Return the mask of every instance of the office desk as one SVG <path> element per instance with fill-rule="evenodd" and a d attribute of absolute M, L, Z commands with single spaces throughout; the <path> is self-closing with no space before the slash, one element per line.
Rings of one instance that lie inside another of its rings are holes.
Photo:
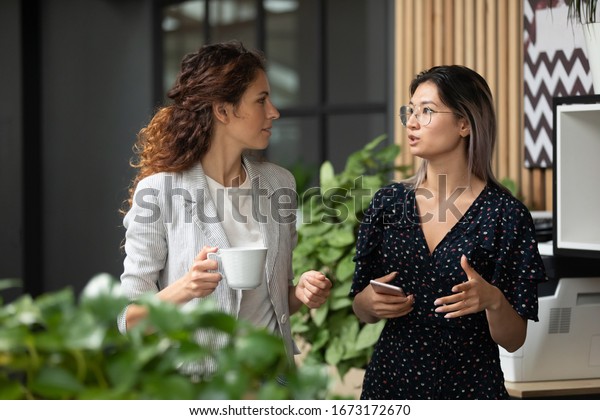
<path fill-rule="evenodd" d="M 600 378 L 598 379 L 564 380 L 552 381 L 520 382 L 512 382 L 506 381 L 505 385 L 510 396 L 514 398 L 519 398 L 523 399 L 530 398 L 535 398 L 572 397 L 598 395 L 600 398 Z"/>

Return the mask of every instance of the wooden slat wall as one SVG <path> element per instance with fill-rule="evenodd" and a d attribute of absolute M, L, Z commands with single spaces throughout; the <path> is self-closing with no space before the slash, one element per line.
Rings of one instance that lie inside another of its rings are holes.
<path fill-rule="evenodd" d="M 552 210 L 552 170 L 524 168 L 523 160 L 523 5 L 522 0 L 512 0 L 505 2 L 494 0 L 396 0 L 395 69 L 395 109 L 409 101 L 408 86 L 415 75 L 426 68 L 442 64 L 461 64 L 472 68 L 486 78 L 494 95 L 498 120 L 498 142 L 493 166 L 498 179 L 509 178 L 517 183 L 520 197 L 531 210 Z M 405 131 L 397 118 L 395 125 L 394 139 L 402 147 L 398 164 L 418 166 L 419 162 L 407 152 Z"/>

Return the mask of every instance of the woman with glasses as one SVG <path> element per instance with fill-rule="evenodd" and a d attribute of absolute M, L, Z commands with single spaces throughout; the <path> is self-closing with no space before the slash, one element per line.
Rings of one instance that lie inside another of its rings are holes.
<path fill-rule="evenodd" d="M 400 108 L 400 118 L 407 131 L 409 149 L 413 155 L 423 158 L 421 166 L 412 178 L 383 188 L 375 194 L 358 233 L 355 274 L 351 293 L 354 311 L 361 320 L 368 323 L 387 320 L 366 371 L 361 399 L 496 399 L 507 398 L 499 357 L 499 345 L 511 353 L 520 348 L 525 340 L 528 319 L 537 321 L 537 284 L 546 279 L 543 263 L 537 249 L 533 221 L 526 207 L 499 184 L 492 173 L 491 164 L 496 138 L 496 119 L 491 92 L 486 82 L 479 74 L 464 66 L 436 66 L 419 74 L 410 85 L 410 103 Z M 373 279 L 400 287 L 404 293 L 398 296 L 375 290 L 369 281 Z"/>

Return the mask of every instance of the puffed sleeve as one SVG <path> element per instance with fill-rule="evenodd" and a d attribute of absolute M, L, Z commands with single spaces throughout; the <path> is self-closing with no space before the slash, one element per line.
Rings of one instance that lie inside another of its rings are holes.
<path fill-rule="evenodd" d="M 519 204 L 511 211 L 507 212 L 505 233 L 507 242 L 506 247 L 507 252 L 502 263 L 506 275 L 501 287 L 507 299 L 518 313 L 525 318 L 538 321 L 538 283 L 547 281 L 546 271 L 541 257 L 539 253 L 537 241 L 535 237 L 535 227 L 531 215 L 524 205 Z"/>

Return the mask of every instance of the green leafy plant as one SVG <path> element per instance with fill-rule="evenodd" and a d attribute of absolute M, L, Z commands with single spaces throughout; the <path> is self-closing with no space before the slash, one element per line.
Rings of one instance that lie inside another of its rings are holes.
<path fill-rule="evenodd" d="M 500 180 L 501 184 L 510 191 L 513 196 L 517 197 L 519 193 L 519 191 L 517 183 L 512 179 L 508 177 L 505 177 Z"/>
<path fill-rule="evenodd" d="M 302 163 L 299 160 L 292 165 L 288 168 L 293 175 L 295 179 L 296 183 L 296 190 L 299 195 L 303 194 L 309 189 L 312 182 L 314 181 L 316 168 L 317 169 L 317 165 Z"/>
<path fill-rule="evenodd" d="M 377 340 L 383 327 L 383 322 L 362 325 L 353 313 L 349 296 L 354 268 L 355 244 L 358 227 L 374 193 L 383 186 L 389 183 L 394 169 L 405 173 L 408 168 L 395 166 L 394 162 L 399 152 L 399 146 L 394 144 L 383 146 L 384 135 L 371 141 L 362 149 L 350 155 L 342 172 L 336 174 L 330 161 L 323 163 L 320 169 L 320 187 L 307 190 L 301 201 L 301 225 L 298 231 L 298 243 L 293 256 L 294 267 L 297 274 L 312 269 L 323 271 L 333 283 L 331 294 L 327 302 L 318 309 L 312 310 L 305 308 L 292 317 L 292 330 L 311 346 L 305 362 L 325 363 L 336 366 L 341 377 L 352 367 L 364 367 L 370 358 L 373 346 Z"/>
<path fill-rule="evenodd" d="M 71 290 L 67 289 L 47 294 L 34 299 L 27 295 L 0 307 L 0 399 L 239 399 L 244 398 L 267 399 L 305 399 L 324 398 L 327 386 L 326 370 L 320 367 L 305 366 L 301 371 L 290 368 L 281 339 L 264 330 L 258 329 L 216 310 L 209 303 L 190 308 L 185 308 L 160 301 L 153 296 L 144 297 L 139 303 L 148 308 L 149 318 L 124 335 L 119 333 L 116 323 L 117 316 L 128 300 L 119 294 L 118 283 L 108 275 L 99 275 L 90 281 L 77 302 Z M 196 328 L 209 328 L 227 335 L 229 344 L 218 351 L 199 344 L 193 339 Z M 216 359 L 217 371 L 210 379 L 201 380 L 180 368 L 187 362 L 203 360 L 208 357 Z M 280 386 L 277 377 L 287 377 L 288 386 Z"/>
<path fill-rule="evenodd" d="M 526 202 L 526 198 L 522 195 L 519 189 L 518 185 L 516 181 L 509 177 L 505 177 L 499 180 L 500 184 L 510 191 L 511 194 L 518 199 L 527 205 L 530 210 L 534 210 L 534 204 Z"/>

